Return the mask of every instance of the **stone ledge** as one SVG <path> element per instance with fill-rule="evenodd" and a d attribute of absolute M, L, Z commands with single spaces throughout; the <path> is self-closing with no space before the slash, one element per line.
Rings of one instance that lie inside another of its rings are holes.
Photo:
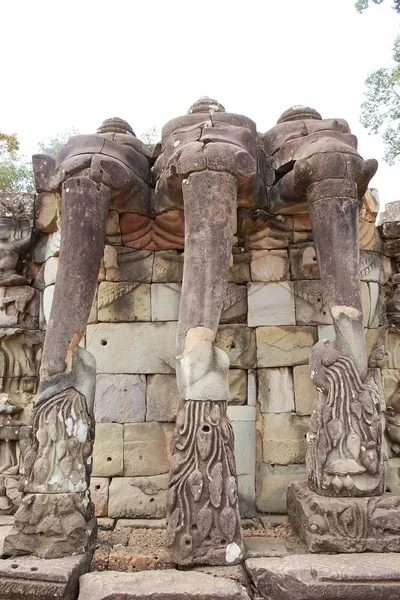
<path fill-rule="evenodd" d="M 264 597 L 273 600 L 340 600 L 347 598 L 354 600 L 396 600 L 400 597 L 399 555 L 394 553 L 384 555 L 372 553 L 366 553 L 361 556 L 354 554 L 318 555 L 303 555 L 289 556 L 282 558 L 256 558 L 246 560 L 246 567 L 259 593 Z"/>
<path fill-rule="evenodd" d="M 127 600 L 177 600 L 249 600 L 248 596 L 241 586 L 231 580 L 202 573 L 190 571 L 179 571 L 171 569 L 171 570 L 153 572 L 150 577 L 147 572 L 129 573 L 114 572 L 90 573 L 80 578 L 80 592 L 78 600 L 111 600 L 115 598 L 123 598 Z"/>
<path fill-rule="evenodd" d="M 40 559 L 32 557 L 20 557 L 16 559 L 0 560 L 0 600 L 49 600 L 75 600 L 78 592 L 78 581 L 80 576 L 89 570 L 91 557 L 91 553 L 57 559 Z"/>

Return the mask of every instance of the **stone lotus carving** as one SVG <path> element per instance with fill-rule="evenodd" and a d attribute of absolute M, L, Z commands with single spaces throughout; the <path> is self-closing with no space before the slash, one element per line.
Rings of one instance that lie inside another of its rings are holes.
<path fill-rule="evenodd" d="M 375 495 L 383 493 L 383 465 L 381 453 L 381 442 L 382 432 L 380 420 L 380 398 L 378 389 L 373 379 L 367 379 L 363 384 L 351 359 L 341 356 L 330 341 L 322 340 L 313 347 L 310 363 L 311 376 L 318 389 L 318 398 L 315 404 L 308 436 L 309 445 L 308 460 L 309 482 L 311 489 L 322 495 L 357 496 Z"/>

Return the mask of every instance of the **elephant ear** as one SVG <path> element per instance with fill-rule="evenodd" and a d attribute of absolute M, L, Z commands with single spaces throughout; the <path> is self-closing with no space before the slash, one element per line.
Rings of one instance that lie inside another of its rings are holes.
<path fill-rule="evenodd" d="M 54 157 L 42 154 L 37 154 L 32 157 L 33 170 L 34 172 L 35 187 L 38 192 L 46 192 L 53 191 L 49 188 L 51 187 L 49 181 L 51 176 L 52 176 L 56 166 L 56 162 Z"/>
<path fill-rule="evenodd" d="M 367 190 L 370 181 L 375 174 L 378 168 L 378 160 L 374 159 L 361 160 L 356 178 L 356 181 L 359 200 L 363 197 Z"/>

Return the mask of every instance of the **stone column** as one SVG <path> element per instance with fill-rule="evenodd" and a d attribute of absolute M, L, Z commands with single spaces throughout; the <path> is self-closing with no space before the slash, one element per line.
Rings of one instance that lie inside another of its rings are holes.
<path fill-rule="evenodd" d="M 75 177 L 66 180 L 62 186 L 61 219 L 62 234 L 59 265 L 53 303 L 44 345 L 39 392 L 35 410 L 32 437 L 23 447 L 24 474 L 21 479 L 22 503 L 15 516 L 14 529 L 4 542 L 4 554 L 33 554 L 45 558 L 53 558 L 82 553 L 88 549 L 96 534 L 96 522 L 89 492 L 89 482 L 94 429 L 93 412 L 96 367 L 93 357 L 79 345 L 83 336 L 92 303 L 104 245 L 106 221 L 111 197 L 111 189 L 86 177 Z"/>
<path fill-rule="evenodd" d="M 233 431 L 227 415 L 229 359 L 223 351 L 215 347 L 214 343 L 227 284 L 238 186 L 236 177 L 226 172 L 205 171 L 191 174 L 182 182 L 185 216 L 185 251 L 184 270 L 177 338 L 177 375 L 179 391 L 183 400 L 177 417 L 171 462 L 168 495 L 167 544 L 171 561 L 180 564 L 236 564 L 243 556 L 238 505 Z"/>

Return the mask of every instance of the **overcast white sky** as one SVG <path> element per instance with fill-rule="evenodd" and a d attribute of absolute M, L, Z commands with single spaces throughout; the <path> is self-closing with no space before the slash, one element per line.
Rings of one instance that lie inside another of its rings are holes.
<path fill-rule="evenodd" d="M 400 199 L 399 166 L 389 167 L 382 162 L 383 149 L 379 136 L 369 136 L 358 122 L 367 73 L 382 66 L 391 66 L 392 41 L 399 30 L 400 18 L 391 8 L 391 0 L 385 0 L 381 6 L 372 5 L 362 16 L 355 12 L 354 0 L 96 0 L 0 0 L 1 34 L 0 39 L 1 74 L 0 107 L 0 130 L 18 134 L 22 149 L 27 154 L 34 152 L 38 141 L 74 126 L 82 133 L 95 132 L 104 118 L 117 115 L 127 120 L 138 135 L 154 125 L 160 128 L 167 120 L 184 113 L 199 96 L 207 95 L 220 101 L 228 111 L 242 113 L 256 121 L 259 131 L 263 132 L 273 126 L 281 113 L 293 104 L 306 104 L 315 108 L 325 117 L 345 117 L 359 140 L 359 149 L 364 158 L 375 157 L 380 161 L 380 169 L 371 184 L 379 189 L 381 204 Z"/>

